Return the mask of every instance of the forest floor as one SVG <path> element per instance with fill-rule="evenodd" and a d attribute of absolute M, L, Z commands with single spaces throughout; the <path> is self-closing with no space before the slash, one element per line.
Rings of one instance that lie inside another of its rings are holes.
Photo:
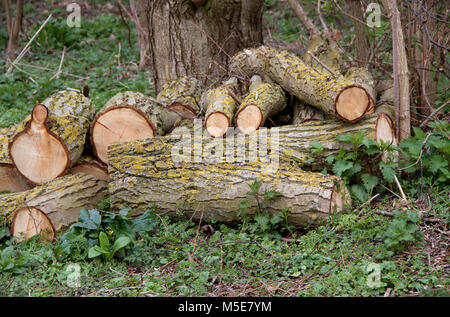
<path fill-rule="evenodd" d="M 92 240 L 101 230 L 113 236 L 123 223 L 132 223 L 123 210 L 122 218 L 98 223 L 96 228 L 89 231 L 71 230 L 51 245 L 34 239 L 16 244 L 11 242 L 6 225 L 0 225 L 0 296 L 284 296 L 449 296 L 449 285 L 448 188 L 424 188 L 422 196 L 412 189 L 419 184 L 410 183 L 405 189 L 410 204 L 404 206 L 395 196 L 384 195 L 371 202 L 332 216 L 325 224 L 315 228 L 294 229 L 280 220 L 276 221 L 263 217 L 235 225 L 174 220 L 166 216 L 155 216 L 155 206 L 139 224 L 140 229 L 132 246 L 112 259 L 90 259 L 88 255 Z M 33 106 L 56 91 L 69 87 L 80 88 L 87 83 L 92 100 L 99 109 L 110 98 L 119 92 L 131 90 L 154 96 L 150 72 L 138 70 L 139 50 L 136 44 L 136 33 L 131 21 L 123 22 L 116 8 L 94 0 L 88 9 L 83 7 L 82 28 L 69 28 L 66 23 L 67 13 L 63 2 L 51 11 L 55 17 L 44 29 L 10 77 L 0 74 L 0 128 L 18 122 L 27 115 Z M 298 35 L 298 23 L 288 10 L 273 10 L 271 1 L 266 1 L 265 35 L 278 41 L 294 42 Z M 24 7 L 26 36 L 22 37 L 20 47 L 25 44 L 48 14 L 33 3 Z M 109 205 L 107 200 L 97 207 L 104 219 L 108 218 Z M 3 25 L 0 29 L 0 47 L 6 47 L 6 31 Z M 66 48 L 61 76 L 53 78 L 59 67 L 64 46 Z M 426 220 L 417 218 L 417 212 L 426 212 Z M 91 211 L 88 217 L 94 217 L 95 211 Z M 2 59 L 0 69 L 6 68 Z"/>

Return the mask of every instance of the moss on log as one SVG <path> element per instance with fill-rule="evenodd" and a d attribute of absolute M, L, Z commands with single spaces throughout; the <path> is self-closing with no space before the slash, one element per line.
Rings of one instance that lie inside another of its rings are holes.
<path fill-rule="evenodd" d="M 286 51 L 278 51 L 265 45 L 258 48 L 245 50 L 237 54 L 232 60 L 230 64 L 230 69 L 234 74 L 240 70 L 252 70 L 253 74 L 257 74 L 261 76 L 267 75 L 275 82 L 292 95 L 296 96 L 301 101 L 317 108 L 331 116 L 349 122 L 356 122 L 360 120 L 368 110 L 370 105 L 370 96 L 366 89 L 353 81 L 341 75 L 334 76 L 327 72 L 320 72 L 309 66 L 302 61 L 296 56 Z"/>
<path fill-rule="evenodd" d="M 280 169 L 275 172 L 266 173 L 263 163 L 250 163 L 242 165 L 224 163 L 218 164 L 210 164 L 182 163 L 180 167 L 175 167 L 172 161 L 160 161 L 155 165 L 152 155 L 148 156 L 142 152 L 132 156 L 127 151 L 122 152 L 120 148 L 115 147 L 110 154 L 110 168 L 111 182 L 109 188 L 112 207 L 118 209 L 125 205 L 132 207 L 135 212 L 144 212 L 150 205 L 155 204 L 159 205 L 158 212 L 176 215 L 183 214 L 187 217 L 207 219 L 215 219 L 226 222 L 234 222 L 240 219 L 238 212 L 240 203 L 245 200 L 249 201 L 250 205 L 246 212 L 250 215 L 254 213 L 256 201 L 248 196 L 249 188 L 248 184 L 257 179 L 262 182 L 261 195 L 264 191 L 273 190 L 280 192 L 282 196 L 268 202 L 267 211 L 271 213 L 281 213 L 288 209 L 288 221 L 295 225 L 316 224 L 319 219 L 326 219 L 332 212 L 341 210 L 345 203 L 349 203 L 349 196 L 340 179 L 334 176 L 326 175 L 298 170 Z"/>
<path fill-rule="evenodd" d="M 238 83 L 236 77 L 231 78 L 218 87 L 207 91 L 203 95 L 201 101 L 202 107 L 206 109 L 205 120 L 205 127 L 209 134 L 214 137 L 223 137 L 231 126 L 233 117 L 234 114 L 238 105 L 236 101 L 230 93 L 235 93 Z"/>
<path fill-rule="evenodd" d="M 252 77 L 249 94 L 244 99 L 236 114 L 236 126 L 241 131 L 245 133 L 250 133 L 260 128 L 268 118 L 276 115 L 286 107 L 287 103 L 286 97 L 284 92 L 279 85 L 263 83 L 261 77 L 256 75 Z"/>
<path fill-rule="evenodd" d="M 202 91 L 200 82 L 196 79 L 191 77 L 183 76 L 165 84 L 157 96 L 157 100 L 161 103 L 185 116 L 189 117 L 196 114 L 200 111 L 200 102 Z"/>
<path fill-rule="evenodd" d="M 55 232 L 70 225 L 78 220 L 81 209 L 95 208 L 102 198 L 106 196 L 106 182 L 97 179 L 90 175 L 68 175 L 56 179 L 43 185 L 37 186 L 27 191 L 0 195 L 0 203 L 3 213 L 11 223 L 11 230 L 14 236 L 20 237 L 22 231 L 25 235 L 26 239 L 40 232 L 42 228 L 36 224 L 40 221 L 35 221 L 37 216 L 50 222 L 52 230 L 52 236 L 54 237 Z"/>

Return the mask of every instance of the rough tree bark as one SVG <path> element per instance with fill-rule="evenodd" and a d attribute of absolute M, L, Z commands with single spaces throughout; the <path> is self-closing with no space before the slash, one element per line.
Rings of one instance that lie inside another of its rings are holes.
<path fill-rule="evenodd" d="M 369 55 L 369 44 L 367 36 L 367 31 L 365 25 L 360 22 L 356 20 L 353 20 L 354 25 L 355 39 L 356 57 L 360 66 L 366 66 L 365 62 Z M 358 19 L 364 21 L 364 9 L 360 0 L 346 0 L 347 5 L 349 9 L 349 14 Z"/>
<path fill-rule="evenodd" d="M 148 55 L 153 72 L 156 89 L 158 93 L 162 86 L 169 81 L 178 77 L 188 75 L 201 79 L 205 83 L 207 79 L 221 77 L 226 74 L 229 57 L 247 47 L 255 46 L 262 43 L 262 16 L 263 0 L 209 0 L 201 6 L 190 0 L 142 0 L 136 2 L 136 9 L 141 26 L 146 30 L 149 47 Z"/>
<path fill-rule="evenodd" d="M 396 0 L 382 0 L 383 5 L 388 13 L 391 21 L 392 31 L 393 60 L 394 76 L 394 90 L 395 92 L 394 101 L 398 117 L 396 118 L 397 136 L 400 141 L 410 136 L 411 123 L 410 116 L 410 104 L 409 81 L 409 75 L 407 59 L 405 45 L 399 12 Z"/>

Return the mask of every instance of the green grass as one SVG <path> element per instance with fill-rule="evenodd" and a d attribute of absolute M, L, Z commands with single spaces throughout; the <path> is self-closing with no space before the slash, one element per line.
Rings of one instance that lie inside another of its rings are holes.
<path fill-rule="evenodd" d="M 448 188 L 432 188 L 430 199 L 434 206 L 428 215 L 445 223 L 425 223 L 414 218 L 417 210 L 424 210 L 418 202 L 410 207 L 411 211 L 391 218 L 379 215 L 377 211 L 394 211 L 401 207 L 392 207 L 392 201 L 379 201 L 376 207 L 357 207 L 342 214 L 332 216 L 325 225 L 300 231 L 277 223 L 271 224 L 264 214 L 259 220 L 233 226 L 216 222 L 199 224 L 188 220 L 178 221 L 165 216 L 155 217 L 152 223 L 137 233 L 135 242 L 109 261 L 88 258 L 88 251 L 93 242 L 83 232 L 69 240 L 61 234 L 53 245 L 39 242 L 37 238 L 19 243 L 12 243 L 5 223 L 0 225 L 0 296 L 183 296 L 231 296 L 377 296 L 448 295 L 449 275 L 445 251 L 448 247 L 448 237 L 440 233 L 448 224 Z M 46 27 L 21 63 L 45 67 L 54 71 L 44 71 L 26 66 L 19 66 L 10 77 L 0 74 L 0 128 L 16 123 L 28 114 L 31 108 L 54 92 L 68 87 L 77 88 L 89 85 L 92 100 L 99 109 L 110 97 L 121 91 L 132 90 L 154 95 L 151 83 L 151 73 L 137 70 L 139 55 L 137 46 L 128 44 L 128 32 L 117 15 L 101 14 L 93 18 L 83 19 L 81 29 L 69 29 L 60 17 Z M 290 10 L 278 7 L 274 1 L 266 1 L 266 21 L 276 37 L 289 42 L 296 41 L 299 24 Z M 80 288 L 70 287 L 67 282 L 72 264 L 80 265 L 81 283 Z M 67 50 L 62 71 L 87 79 L 81 79 L 63 74 L 57 79 L 50 80 L 58 68 L 64 46 Z M 372 264 L 379 265 L 380 280 L 376 287 L 371 287 L 369 282 L 373 276 Z M 0 45 L 4 47 L 6 39 L 5 28 L 0 28 Z M 35 25 L 27 28 L 28 39 L 39 26 Z M 409 194 L 415 188 L 413 179 L 405 189 Z M 137 43 L 136 34 L 132 27 L 131 44 Z M 66 241 L 70 242 L 70 251 L 61 251 Z M 25 14 L 32 14 L 34 8 L 26 5 Z M 0 61 L 0 68 L 4 68 L 4 61 Z M 108 233 L 108 227 L 99 229 Z M 103 210 L 109 205 L 105 201 Z"/>

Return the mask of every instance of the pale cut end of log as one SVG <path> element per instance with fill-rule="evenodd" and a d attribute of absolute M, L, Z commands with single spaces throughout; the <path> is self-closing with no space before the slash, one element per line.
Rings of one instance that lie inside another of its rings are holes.
<path fill-rule="evenodd" d="M 109 145 L 116 142 L 124 142 L 142 139 L 153 138 L 155 135 L 155 129 L 151 121 L 140 111 L 129 105 L 124 105 L 122 106 L 110 107 L 104 112 L 97 115 L 91 127 L 91 142 L 93 146 L 96 157 L 102 162 L 107 164 L 108 160 L 107 150 Z"/>
<path fill-rule="evenodd" d="M 216 137 L 220 137 L 225 136 L 231 124 L 230 121 L 227 116 L 223 113 L 219 112 L 216 112 L 211 114 L 206 118 L 205 123 L 206 129 L 211 136 Z"/>
<path fill-rule="evenodd" d="M 55 237 L 56 230 L 50 220 L 45 213 L 38 209 L 34 207 L 24 207 L 17 210 L 12 221 L 11 228 L 11 232 L 12 236 L 16 237 L 20 241 L 27 240 L 36 235 L 41 233 L 41 239 L 49 241 L 53 241 Z"/>
<path fill-rule="evenodd" d="M 247 134 L 252 132 L 260 128 L 263 123 L 263 115 L 260 108 L 257 105 L 249 104 L 244 108 L 240 110 L 236 118 L 236 125 L 240 131 Z"/>
<path fill-rule="evenodd" d="M 48 115 L 48 110 L 45 106 L 40 104 L 34 107 L 31 114 L 31 120 L 26 126 L 25 130 L 15 136 L 9 145 L 10 157 L 18 171 L 28 180 L 34 184 L 41 184 L 63 175 L 66 170 L 70 165 L 69 153 L 67 148 L 62 141 L 62 140 L 49 130 L 46 124 Z"/>
<path fill-rule="evenodd" d="M 332 191 L 332 193 L 330 203 L 330 214 L 334 212 L 338 212 L 342 211 L 345 207 L 346 203 L 347 204 L 351 205 L 351 200 L 346 190 L 341 188 L 344 187 L 345 189 L 345 185 L 341 182 L 338 187 L 335 185 Z"/>
<path fill-rule="evenodd" d="M 27 182 L 25 178 L 20 175 L 14 167 L 10 164 L 0 164 L 0 192 L 20 192 L 25 191 L 33 187 Z"/>
<path fill-rule="evenodd" d="M 72 175 L 80 174 L 84 174 L 91 175 L 96 178 L 103 181 L 108 181 L 109 179 L 108 172 L 106 168 L 102 166 L 98 163 L 90 162 L 83 162 L 78 164 L 77 164 L 72 168 L 70 169 L 69 174 L 74 174 Z"/>
<path fill-rule="evenodd" d="M 370 97 L 364 88 L 356 86 L 350 86 L 345 88 L 341 91 L 336 99 L 335 106 L 335 110 L 337 115 L 342 119 L 348 122 L 354 122 L 360 120 L 368 110 L 370 105 Z"/>
<path fill-rule="evenodd" d="M 376 141 L 381 144 L 381 141 L 395 145 L 397 144 L 395 136 L 394 128 L 394 124 L 391 118 L 385 113 L 380 113 L 378 116 L 376 124 Z"/>

